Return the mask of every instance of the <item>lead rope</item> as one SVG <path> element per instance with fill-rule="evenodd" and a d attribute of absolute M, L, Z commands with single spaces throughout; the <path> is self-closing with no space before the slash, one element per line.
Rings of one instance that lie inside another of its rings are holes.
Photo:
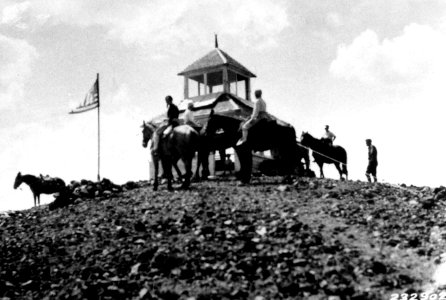
<path fill-rule="evenodd" d="M 347 164 L 339 161 L 333 158 L 319 152 L 314 150 L 299 143 L 298 142 L 298 146 L 299 146 L 316 153 L 327 158 L 332 160 L 343 165 L 347 166 Z"/>

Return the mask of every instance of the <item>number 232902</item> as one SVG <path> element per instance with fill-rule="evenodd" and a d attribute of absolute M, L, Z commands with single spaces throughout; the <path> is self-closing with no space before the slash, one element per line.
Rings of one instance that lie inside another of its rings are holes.
<path fill-rule="evenodd" d="M 419 293 L 413 293 L 409 294 L 405 293 L 397 294 L 398 293 L 392 294 L 391 293 L 390 300 L 446 300 L 446 291 L 438 293 L 423 293 L 417 294 Z"/>

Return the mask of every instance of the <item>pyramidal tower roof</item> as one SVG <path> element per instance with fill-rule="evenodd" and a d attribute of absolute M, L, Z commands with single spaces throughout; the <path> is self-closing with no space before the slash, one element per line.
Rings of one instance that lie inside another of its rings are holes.
<path fill-rule="evenodd" d="M 186 75 L 192 73 L 194 73 L 208 69 L 226 65 L 231 67 L 242 73 L 244 75 L 248 77 L 256 77 L 256 75 L 251 72 L 245 67 L 225 52 L 218 48 L 218 44 L 217 39 L 215 43 L 215 48 L 207 54 L 194 62 L 181 72 L 177 75 Z"/>

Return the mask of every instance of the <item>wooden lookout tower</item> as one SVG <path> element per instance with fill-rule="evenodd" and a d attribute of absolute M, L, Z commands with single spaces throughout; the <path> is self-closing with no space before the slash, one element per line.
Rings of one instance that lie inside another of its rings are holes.
<path fill-rule="evenodd" d="M 218 43 L 217 36 L 215 36 L 215 48 L 205 55 L 188 66 L 182 71 L 177 74 L 184 77 L 184 98 L 179 102 L 178 107 L 180 111 L 180 120 L 187 107 L 188 103 L 193 102 L 194 106 L 194 115 L 197 122 L 205 124 L 212 109 L 217 114 L 241 120 L 245 120 L 252 114 L 253 104 L 251 100 L 251 79 L 257 76 L 224 51 L 219 48 Z M 155 123 L 160 123 L 165 119 L 166 115 L 162 114 L 151 120 Z M 237 170 L 238 159 L 235 157 Z M 271 115 L 270 115 L 271 118 L 278 119 Z"/>
<path fill-rule="evenodd" d="M 191 99 L 198 104 L 209 99 L 214 99 L 224 93 L 230 94 L 241 100 L 250 100 L 251 88 L 251 78 L 257 77 L 241 64 L 218 47 L 217 37 L 215 37 L 215 48 L 207 54 L 190 65 L 177 75 L 184 76 L 184 99 Z"/>
<path fill-rule="evenodd" d="M 209 114 L 212 108 L 215 113 L 238 119 L 246 119 L 252 112 L 253 104 L 251 101 L 251 78 L 257 77 L 240 63 L 218 47 L 217 35 L 215 38 L 215 48 L 205 55 L 191 64 L 177 75 L 184 77 L 184 98 L 178 105 L 180 112 L 180 119 L 189 102 L 194 102 L 195 119 L 202 124 L 206 123 Z M 164 120 L 165 114 L 157 117 L 153 120 L 155 123 Z"/>

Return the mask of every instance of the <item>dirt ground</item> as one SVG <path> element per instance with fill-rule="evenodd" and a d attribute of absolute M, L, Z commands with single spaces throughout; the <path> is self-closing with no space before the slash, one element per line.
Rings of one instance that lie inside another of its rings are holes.
<path fill-rule="evenodd" d="M 122 192 L 105 192 L 95 197 L 79 197 L 69 206 L 50 211 L 47 206 L 0 215 L 0 295 L 1 299 L 276 299 L 403 299 L 401 293 L 416 295 L 413 299 L 422 299 L 423 292 L 440 293 L 443 283 L 436 273 L 442 266 L 446 234 L 446 188 L 410 187 L 337 180 L 301 179 L 290 185 L 283 185 L 278 177 L 255 177 L 251 185 L 241 186 L 234 180 L 217 180 L 193 184 L 189 191 L 167 192 L 164 185 L 155 193 L 147 182 L 134 183 L 123 188 Z"/>

